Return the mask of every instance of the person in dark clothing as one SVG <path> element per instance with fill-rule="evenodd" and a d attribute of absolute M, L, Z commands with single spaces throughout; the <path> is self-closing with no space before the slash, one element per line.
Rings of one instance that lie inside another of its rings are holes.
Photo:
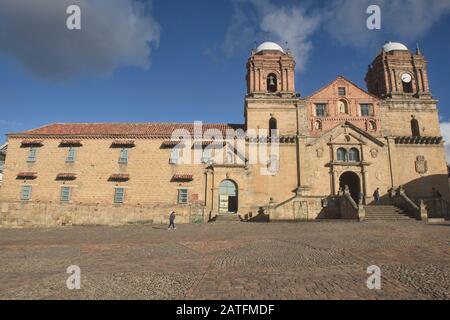
<path fill-rule="evenodd" d="M 374 193 L 373 195 L 375 202 L 376 205 L 379 204 L 380 200 L 380 193 L 379 188 L 377 188 Z"/>
<path fill-rule="evenodd" d="M 433 197 L 436 198 L 442 199 L 440 198 L 442 198 L 442 194 L 435 188 L 432 188 Z"/>
<path fill-rule="evenodd" d="M 170 230 L 171 226 L 173 230 L 175 230 L 176 229 L 174 221 L 176 216 L 174 211 L 171 211 L 170 215 L 169 216 L 169 223 L 168 230 Z"/>

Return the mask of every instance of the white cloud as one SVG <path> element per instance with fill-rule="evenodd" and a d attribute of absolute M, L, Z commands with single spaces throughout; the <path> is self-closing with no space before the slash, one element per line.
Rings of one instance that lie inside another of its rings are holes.
<path fill-rule="evenodd" d="M 441 122 L 440 125 L 442 136 L 444 137 L 445 143 L 445 147 L 447 159 L 447 162 L 450 163 L 450 122 Z"/>
<path fill-rule="evenodd" d="M 285 6 L 273 3 L 269 0 L 234 0 L 235 10 L 226 34 L 224 42 L 221 47 L 222 51 L 228 56 L 230 56 L 243 51 L 256 41 L 260 42 L 265 41 L 273 41 L 278 43 L 283 46 L 288 42 L 292 53 L 296 59 L 298 70 L 304 70 L 308 59 L 313 48 L 310 38 L 313 33 L 318 29 L 320 21 L 320 15 L 310 13 L 304 8 L 299 5 L 293 6 Z"/>
<path fill-rule="evenodd" d="M 312 37 L 321 27 L 340 44 L 360 48 L 376 49 L 385 41 L 417 42 L 426 35 L 435 24 L 446 15 L 450 14 L 450 0 L 336 0 L 322 4 L 318 2 L 305 1 L 301 4 L 291 5 L 285 4 L 271 0 L 233 0 L 234 12 L 224 40 L 221 46 L 221 50 L 227 57 L 240 53 L 248 53 L 251 45 L 256 41 L 260 42 L 270 40 L 277 42 L 282 45 L 287 41 L 296 59 L 298 70 L 304 70 L 313 49 Z M 368 5 L 376 4 L 381 7 L 382 30 L 367 30 L 366 21 L 369 16 L 366 12 Z"/>
<path fill-rule="evenodd" d="M 432 26 L 444 16 L 450 13 L 450 0 L 429 0 L 425 1 L 421 0 L 336 0 L 331 3 L 326 10 L 325 28 L 331 35 L 335 39 L 342 44 L 358 47 L 363 47 L 377 45 L 386 40 L 400 40 L 405 42 L 416 41 L 428 33 Z M 366 10 L 368 6 L 376 3 L 381 9 L 381 30 L 368 30 L 366 27 L 366 21 L 368 17 Z"/>
<path fill-rule="evenodd" d="M 151 14 L 151 7 L 149 3 L 145 4 L 141 1 L 129 0 L 41 0 L 37 1 L 21 0 L 1 0 L 0 5 L 0 51 L 14 57 L 19 61 L 31 72 L 45 78 L 56 79 L 68 79 L 83 73 L 105 75 L 112 73 L 115 69 L 123 65 L 148 68 L 150 61 L 151 45 L 157 46 L 159 42 L 160 27 Z M 78 4 L 81 8 L 82 30 L 70 31 L 66 28 L 67 10 L 68 5 Z"/>

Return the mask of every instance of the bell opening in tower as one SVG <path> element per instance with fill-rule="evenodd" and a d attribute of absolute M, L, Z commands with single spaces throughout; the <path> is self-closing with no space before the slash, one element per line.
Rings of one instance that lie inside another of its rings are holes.
<path fill-rule="evenodd" d="M 412 84 L 413 83 L 409 82 L 402 81 L 403 87 L 404 94 L 405 93 L 413 93 L 413 89 Z"/>
<path fill-rule="evenodd" d="M 267 80 L 267 91 L 270 93 L 276 93 L 277 91 L 277 78 L 275 74 L 272 73 L 268 75 Z"/>

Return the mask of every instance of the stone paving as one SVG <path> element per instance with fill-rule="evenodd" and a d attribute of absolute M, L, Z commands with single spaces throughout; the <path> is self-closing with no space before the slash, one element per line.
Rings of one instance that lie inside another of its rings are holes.
<path fill-rule="evenodd" d="M 330 222 L 253 224 L 249 223 L 217 223 L 198 225 L 179 225 L 177 231 L 167 231 L 164 226 L 74 227 L 56 229 L 0 229 L 0 299 L 234 299 L 450 299 L 450 224 L 430 225 L 420 222 L 390 223 L 344 222 Z M 368 290 L 366 268 L 371 265 L 378 265 L 382 270 L 381 290 Z M 81 290 L 68 290 L 66 268 L 71 265 L 78 265 L 81 269 Z"/>

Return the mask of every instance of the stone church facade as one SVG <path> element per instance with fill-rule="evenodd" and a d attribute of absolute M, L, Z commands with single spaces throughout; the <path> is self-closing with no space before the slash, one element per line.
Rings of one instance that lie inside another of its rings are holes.
<path fill-rule="evenodd" d="M 400 43 L 387 43 L 370 65 L 366 75 L 367 91 L 341 76 L 306 98 L 296 93 L 295 78 L 295 62 L 291 54 L 274 43 L 266 42 L 255 49 L 247 63 L 247 94 L 245 98 L 245 122 L 241 124 L 116 123 L 52 124 L 28 131 L 8 134 L 8 151 L 0 193 L 1 225 L 34 226 L 146 223 L 166 223 L 170 209 L 177 211 L 177 222 L 206 222 L 225 215 L 238 217 L 246 221 L 265 220 L 365 219 L 364 207 L 374 204 L 373 192 L 379 187 L 381 203 L 398 205 L 419 219 L 434 214 L 445 216 L 450 195 L 443 139 L 440 132 L 437 102 L 432 96 L 429 84 L 426 59 L 418 49 L 414 54 Z M 262 142 L 268 151 L 276 145 L 276 154 L 267 154 L 263 161 L 250 161 L 251 146 Z M 436 193 L 441 210 L 436 214 Z M 240 152 L 236 146 L 240 140 L 244 148 Z"/>

